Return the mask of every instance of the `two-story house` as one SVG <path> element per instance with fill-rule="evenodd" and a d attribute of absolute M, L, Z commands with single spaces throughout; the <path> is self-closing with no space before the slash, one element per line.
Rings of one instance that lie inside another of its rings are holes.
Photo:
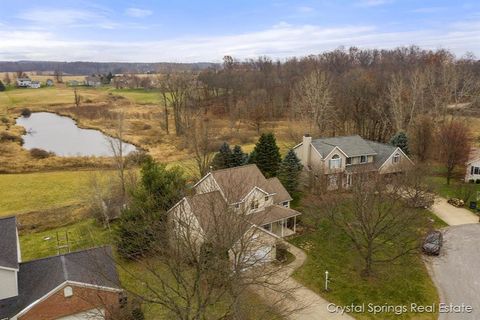
<path fill-rule="evenodd" d="M 22 262 L 19 240 L 15 217 L 0 218 L 0 319 L 22 320 L 39 319 L 45 320 L 78 319 L 109 319 L 113 313 L 117 311 L 124 298 L 113 258 L 111 249 L 107 247 L 96 248 L 24 262 Z"/>
<path fill-rule="evenodd" d="M 296 233 L 296 219 L 301 213 L 290 208 L 290 201 L 293 199 L 277 178 L 266 179 L 256 165 L 247 165 L 210 172 L 193 186 L 194 195 L 185 197 L 168 212 L 175 217 L 174 220 L 188 221 L 189 232 L 197 235 L 199 244 L 208 241 L 209 233 L 223 232 L 217 228 L 223 228 L 227 226 L 219 226 L 218 221 L 223 219 L 229 225 L 231 232 L 239 233 L 238 239 L 255 231 L 254 237 L 257 243 L 251 254 L 262 261 L 272 261 L 275 257 L 275 245 L 278 239 Z M 229 219 L 229 214 L 233 217 L 239 219 Z"/>
<path fill-rule="evenodd" d="M 294 151 L 306 170 L 314 172 L 317 175 L 326 175 L 328 182 L 329 188 L 334 189 L 341 187 L 347 188 L 351 186 L 355 173 L 364 172 L 377 172 L 381 174 L 389 174 L 401 172 L 408 166 L 413 164 L 407 155 L 398 147 L 391 145 L 368 140 L 364 139 L 357 135 L 314 139 L 309 135 L 305 135 L 302 142 L 297 145 L 293 148 Z"/>

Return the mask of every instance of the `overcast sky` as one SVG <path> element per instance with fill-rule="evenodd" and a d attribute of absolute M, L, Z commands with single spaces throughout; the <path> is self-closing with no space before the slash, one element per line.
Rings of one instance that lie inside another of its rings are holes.
<path fill-rule="evenodd" d="M 14 1 L 0 0 L 0 60 L 114 61 L 137 62 L 179 62 L 220 61 L 224 55 L 232 55 L 240 59 L 265 55 L 275 58 L 282 58 L 315 54 L 342 46 L 357 46 L 363 48 L 389 48 L 414 44 L 431 49 L 443 48 L 452 50 L 459 57 L 470 51 L 480 58 L 480 1 L 410 0 L 290 0 L 214 0 L 192 1 L 183 0 L 155 1 L 140 0 L 136 1 L 112 0 Z"/>

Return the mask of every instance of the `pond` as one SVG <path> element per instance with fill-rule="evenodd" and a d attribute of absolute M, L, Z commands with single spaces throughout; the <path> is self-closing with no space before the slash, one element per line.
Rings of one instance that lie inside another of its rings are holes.
<path fill-rule="evenodd" d="M 23 147 L 29 150 L 35 148 L 37 148 L 52 152 L 59 156 L 112 156 L 113 153 L 110 147 L 110 141 L 119 141 L 108 136 L 97 130 L 79 128 L 74 120 L 68 117 L 48 112 L 36 112 L 27 117 L 20 117 L 16 119 L 16 124 L 24 127 L 27 133 L 22 136 L 24 143 Z M 133 144 L 123 143 L 124 155 L 136 150 L 136 148 Z"/>

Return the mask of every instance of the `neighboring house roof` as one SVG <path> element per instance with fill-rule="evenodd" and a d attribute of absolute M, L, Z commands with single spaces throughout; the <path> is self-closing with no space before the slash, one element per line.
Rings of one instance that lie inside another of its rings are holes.
<path fill-rule="evenodd" d="M 32 304 L 46 295 L 64 283 L 69 282 L 121 290 L 120 283 L 113 258 L 111 247 L 100 247 L 87 250 L 25 262 L 20 264 L 20 269 L 18 275 L 18 289 L 19 295 L 8 299 L 0 300 L 0 319 L 12 317 L 16 315 Z"/>
<path fill-rule="evenodd" d="M 469 164 L 475 161 L 480 160 L 480 149 L 478 148 L 472 148 L 469 155 L 469 160 L 468 158 L 467 164 Z"/>
<path fill-rule="evenodd" d="M 257 187 L 270 194 L 275 194 L 274 198 L 275 202 L 287 201 L 292 199 L 284 187 L 277 178 L 272 178 L 267 180 L 259 169 L 255 164 L 236 167 L 213 171 L 211 173 L 216 182 L 229 203 L 234 203 L 242 201 L 255 187 Z"/>
<path fill-rule="evenodd" d="M 282 220 L 283 219 L 292 217 L 300 215 L 301 213 L 295 210 L 285 207 L 278 205 L 273 205 L 268 207 L 264 210 L 253 213 L 247 216 L 250 222 L 256 225 L 261 226 L 270 223 Z"/>
<path fill-rule="evenodd" d="M 16 222 L 16 217 L 7 217 L 0 219 L 0 238 L 1 236 L 0 245 L 0 267 L 10 268 L 15 269 L 19 268 L 18 260 L 19 262 L 18 251 L 17 235 Z"/>
<path fill-rule="evenodd" d="M 362 138 L 358 134 L 353 136 L 343 136 L 337 137 L 323 138 L 312 140 L 311 144 L 320 154 L 324 158 L 329 155 L 334 148 L 337 147 L 346 154 L 347 157 L 352 157 L 364 155 L 376 155 L 375 149 L 372 149 L 368 142 Z"/>
<path fill-rule="evenodd" d="M 386 144 L 373 141 L 366 140 L 373 150 L 375 150 L 376 154 L 373 164 L 377 170 L 378 169 L 385 163 L 385 162 L 397 149 L 397 147 L 389 144 Z"/>
<path fill-rule="evenodd" d="M 18 78 L 17 81 L 31 81 L 31 79 L 29 78 Z"/>

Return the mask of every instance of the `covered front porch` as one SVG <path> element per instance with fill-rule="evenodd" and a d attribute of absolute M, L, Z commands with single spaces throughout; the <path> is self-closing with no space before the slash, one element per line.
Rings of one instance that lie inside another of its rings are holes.
<path fill-rule="evenodd" d="M 280 237 L 284 237 L 289 236 L 295 233 L 296 231 L 296 217 L 298 216 L 294 216 L 290 217 L 284 218 L 283 219 L 276 221 L 275 221 L 262 225 L 262 228 Z"/>

